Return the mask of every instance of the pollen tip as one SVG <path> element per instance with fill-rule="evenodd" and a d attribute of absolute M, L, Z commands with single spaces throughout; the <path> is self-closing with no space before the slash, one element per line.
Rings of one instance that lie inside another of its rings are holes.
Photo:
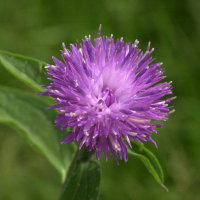
<path fill-rule="evenodd" d="M 99 27 L 98 34 L 98 38 L 100 38 L 102 26 L 102 24 L 100 24 Z"/>
<path fill-rule="evenodd" d="M 170 111 L 169 114 L 171 114 L 175 112 L 175 109 L 174 109 Z"/>
<path fill-rule="evenodd" d="M 66 49 L 65 43 L 64 42 L 62 43 L 63 49 Z"/>

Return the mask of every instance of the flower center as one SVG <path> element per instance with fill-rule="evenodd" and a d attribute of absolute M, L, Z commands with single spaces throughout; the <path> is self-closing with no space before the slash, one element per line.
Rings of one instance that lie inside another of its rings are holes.
<path fill-rule="evenodd" d="M 107 86 L 102 93 L 102 97 L 105 97 L 105 100 L 104 100 L 107 106 L 108 107 L 114 103 L 115 99 L 112 89 L 109 89 Z"/>

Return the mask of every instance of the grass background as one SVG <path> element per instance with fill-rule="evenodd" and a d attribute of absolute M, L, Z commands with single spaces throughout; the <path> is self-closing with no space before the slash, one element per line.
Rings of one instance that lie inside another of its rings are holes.
<path fill-rule="evenodd" d="M 144 50 L 149 40 L 155 49 L 153 56 L 157 58 L 157 62 L 163 62 L 167 77 L 166 81 L 173 80 L 173 95 L 179 97 L 170 104 L 175 106 L 176 112 L 171 115 L 169 119 L 153 138 L 157 142 L 158 148 L 149 142 L 145 145 L 158 157 L 164 170 L 165 176 L 165 185 L 170 189 L 168 193 L 158 185 L 139 160 L 129 157 L 128 163 L 120 162 L 119 167 L 111 156 L 108 163 L 101 157 L 102 171 L 102 184 L 99 200 L 130 200 L 134 199 L 151 200 L 198 200 L 200 196 L 200 103 L 199 81 L 200 70 L 199 66 L 200 60 L 200 1 L 196 0 L 123 0 L 104 0 L 100 1 L 92 0 L 47 0 L 36 0 L 32 1 L 22 0 L 0 0 L 0 49 L 36 58 L 52 64 L 51 55 L 61 59 L 60 52 L 62 41 L 68 48 L 70 43 L 75 43 L 77 39 L 81 41 L 84 36 L 90 34 L 93 38 L 97 37 L 98 24 L 102 24 L 102 35 L 114 34 L 115 40 L 122 36 L 125 42 L 134 42 L 137 38 L 140 42 L 139 47 Z M 5 200 L 36 200 L 52 200 L 57 199 L 59 193 L 60 181 L 58 173 L 48 162 L 45 158 L 33 149 L 20 134 L 8 127 L 0 124 L 0 199 Z M 17 88 L 29 92 L 34 92 L 0 66 L 0 84 Z"/>

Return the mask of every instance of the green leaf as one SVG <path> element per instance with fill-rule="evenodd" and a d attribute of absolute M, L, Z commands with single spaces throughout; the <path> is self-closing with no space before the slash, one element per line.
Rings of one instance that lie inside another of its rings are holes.
<path fill-rule="evenodd" d="M 101 180 L 101 173 L 100 164 L 96 161 L 91 160 L 86 162 L 82 161 L 83 160 L 80 160 L 76 161 L 72 168 L 69 172 L 67 179 L 64 185 L 64 188 L 60 197 L 59 200 L 97 200 L 99 195 L 100 184 Z"/>
<path fill-rule="evenodd" d="M 159 184 L 167 190 L 166 186 L 163 184 L 164 180 L 164 176 L 162 168 L 159 162 L 154 154 L 150 151 L 143 145 L 136 141 L 132 142 L 137 145 L 133 145 L 133 149 L 128 149 L 128 153 L 140 159 L 144 164 L 147 168 L 148 170 L 153 176 Z"/>
<path fill-rule="evenodd" d="M 49 80 L 46 77 L 44 73 L 45 72 L 44 67 L 44 66 L 48 65 L 46 63 L 32 58 L 6 52 L 0 50 L 0 61 L 6 69 L 8 69 L 11 73 L 31 87 L 37 91 L 44 91 L 44 88 L 41 87 L 41 85 L 47 85 L 49 84 Z"/>
<path fill-rule="evenodd" d="M 61 174 L 63 179 L 65 178 L 67 170 L 74 154 L 75 149 L 72 143 L 65 145 L 61 145 L 59 141 L 63 136 L 67 132 L 61 131 L 56 132 L 56 128 L 54 125 L 54 121 L 56 118 L 56 114 L 54 110 L 47 110 L 44 108 L 50 106 L 35 95 L 30 94 L 9 88 L 4 87 L 0 87 L 0 122 L 7 124 L 20 131 L 32 145 L 42 152 L 51 163 Z"/>

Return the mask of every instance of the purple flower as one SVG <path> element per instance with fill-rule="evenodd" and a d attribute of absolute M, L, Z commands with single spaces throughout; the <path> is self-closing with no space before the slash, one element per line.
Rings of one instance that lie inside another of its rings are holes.
<path fill-rule="evenodd" d="M 171 82 L 157 83 L 164 78 L 164 69 L 160 69 L 161 63 L 150 64 L 156 59 L 148 58 L 155 49 L 150 49 L 150 42 L 145 53 L 138 49 L 138 40 L 136 40 L 132 46 L 131 43 L 124 44 L 123 39 L 117 39 L 115 44 L 113 37 L 100 37 L 101 26 L 98 33 L 98 37 L 94 41 L 94 46 L 91 42 L 91 37 L 86 37 L 82 44 L 70 45 L 71 51 L 66 49 L 63 43 L 63 48 L 62 55 L 64 63 L 53 57 L 54 65 L 48 65 L 46 68 L 49 75 L 48 79 L 52 81 L 51 85 L 46 86 L 46 92 L 39 93 L 40 95 L 51 96 L 57 104 L 46 109 L 52 109 L 56 108 L 59 113 L 55 121 L 56 126 L 60 125 L 62 130 L 68 127 L 73 127 L 72 132 L 66 135 L 60 142 L 63 144 L 75 141 L 80 142 L 79 149 L 84 145 L 88 146 L 91 151 L 96 149 L 96 156 L 98 160 L 103 149 L 107 161 L 109 150 L 117 161 L 117 154 L 126 161 L 128 160 L 127 145 L 131 146 L 130 140 L 134 140 L 139 142 L 148 140 L 156 144 L 151 137 L 151 132 L 156 132 L 155 128 L 160 128 L 163 124 L 151 124 L 150 121 L 155 121 L 166 120 L 169 115 L 175 110 L 169 111 L 168 103 L 175 97 L 160 100 L 164 95 L 171 94 Z"/>

